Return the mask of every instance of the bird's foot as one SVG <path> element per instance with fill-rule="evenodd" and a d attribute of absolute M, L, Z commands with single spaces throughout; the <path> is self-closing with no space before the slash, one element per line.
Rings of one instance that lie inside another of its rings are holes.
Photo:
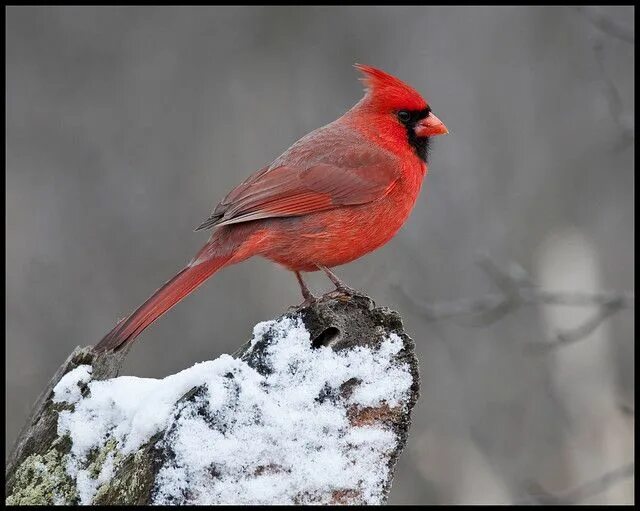
<path fill-rule="evenodd" d="M 299 284 L 304 301 L 300 305 L 296 306 L 290 306 L 289 309 L 290 312 L 297 312 L 305 308 L 313 305 L 318 302 L 319 298 L 313 295 L 304 282 L 300 273 L 301 272 L 296 271 L 295 274 Z"/>
<path fill-rule="evenodd" d="M 363 294 L 358 291 L 345 285 L 341 285 L 335 287 L 337 288 L 323 295 L 322 294 L 322 298 L 335 298 L 340 300 L 347 301 L 354 296 L 360 296 Z"/>
<path fill-rule="evenodd" d="M 361 293 L 357 290 L 343 284 L 341 285 L 336 287 L 336 291 L 345 295 L 352 296 L 357 295 L 361 295 Z"/>
<path fill-rule="evenodd" d="M 362 294 L 357 291 L 349 287 L 340 279 L 328 268 L 321 265 L 316 265 L 319 269 L 325 272 L 336 288 L 335 290 L 325 294 L 323 297 L 336 298 L 343 299 Z"/>
<path fill-rule="evenodd" d="M 321 299 L 310 294 L 310 296 L 306 297 L 302 303 L 296 306 L 290 306 L 288 309 L 289 312 L 298 312 L 303 309 L 314 305 Z"/>

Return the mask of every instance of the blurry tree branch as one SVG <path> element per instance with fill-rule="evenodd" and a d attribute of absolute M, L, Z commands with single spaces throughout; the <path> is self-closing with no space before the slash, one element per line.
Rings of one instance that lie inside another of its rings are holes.
<path fill-rule="evenodd" d="M 532 348 L 544 350 L 553 349 L 584 339 L 609 317 L 621 310 L 634 308 L 634 294 L 630 292 L 613 292 L 605 291 L 589 292 L 567 291 L 553 291 L 541 289 L 534 284 L 525 270 L 514 262 L 505 269 L 501 268 L 488 255 L 481 255 L 476 262 L 500 291 L 476 297 L 436 303 L 425 303 L 419 301 L 400 285 L 395 285 L 407 301 L 413 304 L 423 314 L 427 321 L 452 321 L 465 326 L 485 326 L 493 323 L 524 306 L 532 306 L 548 305 L 595 308 L 593 315 L 580 325 L 572 329 L 557 332 L 549 342 L 532 344 Z"/>
<path fill-rule="evenodd" d="M 546 505 L 564 505 L 579 504 L 590 498 L 602 493 L 619 482 L 634 476 L 634 463 L 629 464 L 606 473 L 597 479 L 587 482 L 577 487 L 561 493 L 551 493 L 546 491 L 537 483 L 531 483 L 527 503 L 534 503 Z"/>
<path fill-rule="evenodd" d="M 620 129 L 622 134 L 624 144 L 634 139 L 634 121 L 633 114 L 628 114 L 624 111 L 622 99 L 619 91 L 606 68 L 604 54 L 604 34 L 628 43 L 634 44 L 634 32 L 632 27 L 621 24 L 604 13 L 601 9 L 591 6 L 586 7 L 575 7 L 588 21 L 596 30 L 591 37 L 593 50 L 598 68 L 598 74 L 604 86 L 604 92 L 609 110 L 613 119 Z"/>
<path fill-rule="evenodd" d="M 603 12 L 602 9 L 594 6 L 576 6 L 575 9 L 586 17 L 592 25 L 602 32 L 627 43 L 634 44 L 634 31 L 632 26 L 623 25 Z"/>
<path fill-rule="evenodd" d="M 624 111 L 622 99 L 618 90 L 606 69 L 604 58 L 604 44 L 601 40 L 597 40 L 593 45 L 593 49 L 599 69 L 599 73 L 602 78 L 605 93 L 607 100 L 607 104 L 612 117 L 620 129 L 625 140 L 633 140 L 634 136 L 634 124 L 632 115 L 626 115 Z"/>

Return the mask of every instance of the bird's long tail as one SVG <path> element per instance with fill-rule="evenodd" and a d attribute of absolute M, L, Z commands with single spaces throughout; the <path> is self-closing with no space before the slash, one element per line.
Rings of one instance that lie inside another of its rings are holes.
<path fill-rule="evenodd" d="M 127 318 L 119 323 L 94 347 L 94 351 L 101 352 L 111 350 L 118 350 L 131 343 L 150 325 L 161 316 L 193 291 L 208 278 L 224 266 L 231 259 L 231 255 L 221 255 L 186 267 L 182 270 L 159 289 L 145 302 Z"/>

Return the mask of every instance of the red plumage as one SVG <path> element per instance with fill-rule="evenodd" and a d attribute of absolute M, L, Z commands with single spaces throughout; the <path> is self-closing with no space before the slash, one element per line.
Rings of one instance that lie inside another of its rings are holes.
<path fill-rule="evenodd" d="M 132 341 L 149 325 L 221 268 L 253 256 L 261 256 L 278 263 L 295 272 L 315 271 L 324 267 L 330 268 L 356 259 L 388 242 L 405 222 L 417 198 L 426 170 L 426 151 L 429 137 L 448 132 L 418 92 L 400 80 L 378 69 L 362 65 L 355 65 L 364 75 L 366 94 L 354 107 L 337 120 L 310 133 L 295 143 L 268 166 L 255 173 L 229 193 L 217 206 L 210 217 L 196 229 L 214 228 L 210 239 L 186 268 L 177 274 L 125 320 L 117 325 L 95 348 L 99 351 L 119 348 Z"/>

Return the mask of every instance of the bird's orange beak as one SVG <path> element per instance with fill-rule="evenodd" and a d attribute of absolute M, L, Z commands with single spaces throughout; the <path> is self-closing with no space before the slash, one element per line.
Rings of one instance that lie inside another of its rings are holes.
<path fill-rule="evenodd" d="M 430 137 L 432 136 L 448 134 L 448 130 L 442 121 L 431 112 L 428 116 L 416 124 L 415 128 L 415 132 L 416 136 L 421 137 Z"/>

